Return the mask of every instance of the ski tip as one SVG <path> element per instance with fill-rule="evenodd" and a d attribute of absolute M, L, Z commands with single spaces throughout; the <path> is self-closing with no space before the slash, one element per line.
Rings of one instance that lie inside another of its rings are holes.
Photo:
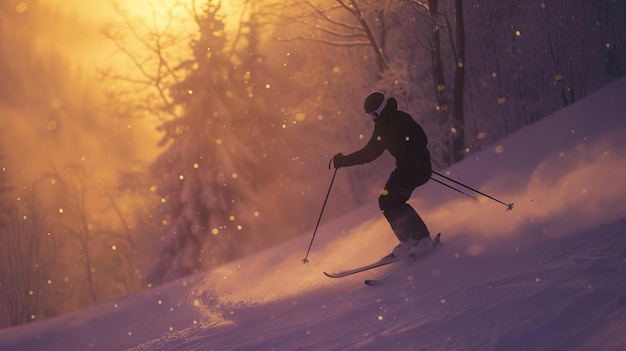
<path fill-rule="evenodd" d="M 441 233 L 438 233 L 433 240 L 434 242 L 438 244 L 440 241 L 441 237 Z"/>
<path fill-rule="evenodd" d="M 382 285 L 381 284 L 381 282 L 377 280 L 366 280 L 364 281 L 365 285 L 370 286 Z"/>
<path fill-rule="evenodd" d="M 338 277 L 332 274 L 325 272 L 323 272 L 325 276 L 329 277 L 330 278 L 338 278 Z"/>

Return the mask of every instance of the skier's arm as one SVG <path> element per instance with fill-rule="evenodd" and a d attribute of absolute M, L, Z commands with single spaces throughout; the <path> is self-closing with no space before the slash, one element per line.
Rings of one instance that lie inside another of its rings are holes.
<path fill-rule="evenodd" d="M 345 167 L 367 163 L 371 162 L 377 158 L 383 153 L 385 149 L 378 136 L 374 134 L 363 148 L 348 155 L 342 155 L 340 162 L 340 167 Z M 340 161 L 336 159 L 335 161 Z"/>

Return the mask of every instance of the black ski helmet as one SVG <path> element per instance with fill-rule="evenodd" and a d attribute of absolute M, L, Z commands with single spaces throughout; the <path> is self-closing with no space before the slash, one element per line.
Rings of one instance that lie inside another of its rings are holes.
<path fill-rule="evenodd" d="M 364 101 L 364 108 L 365 112 L 372 116 L 373 118 L 377 118 L 386 106 L 387 102 L 387 98 L 382 92 L 378 91 L 374 91 L 368 95 Z"/>

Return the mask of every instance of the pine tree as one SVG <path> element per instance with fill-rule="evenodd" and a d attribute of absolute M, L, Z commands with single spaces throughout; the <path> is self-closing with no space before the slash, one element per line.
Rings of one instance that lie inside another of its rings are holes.
<path fill-rule="evenodd" d="M 162 198 L 161 211 L 165 228 L 163 236 L 165 252 L 159 265 L 154 269 L 150 278 L 154 283 L 192 273 L 200 268 L 209 253 L 208 264 L 217 263 L 238 244 L 232 234 L 244 226 L 238 221 L 237 207 L 250 197 L 250 187 L 258 161 L 251 143 L 256 133 L 255 119 L 249 116 L 249 92 L 245 82 L 246 76 L 233 62 L 224 30 L 224 23 L 219 14 L 219 6 L 209 2 L 202 14 L 196 18 L 200 32 L 199 38 L 192 41 L 193 59 L 185 62 L 177 68 L 189 71 L 185 79 L 171 88 L 172 99 L 182 110 L 182 117 L 162 123 L 161 130 L 164 134 L 161 144 L 168 147 L 154 162 L 152 170 L 158 180 L 157 191 Z"/>

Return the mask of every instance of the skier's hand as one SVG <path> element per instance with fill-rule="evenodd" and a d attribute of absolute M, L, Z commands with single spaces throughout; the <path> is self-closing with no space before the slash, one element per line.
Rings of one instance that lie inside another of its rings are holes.
<path fill-rule="evenodd" d="M 338 153 L 334 156 L 333 157 L 333 165 L 335 169 L 338 169 L 342 167 L 344 163 L 344 156 L 342 153 Z"/>

